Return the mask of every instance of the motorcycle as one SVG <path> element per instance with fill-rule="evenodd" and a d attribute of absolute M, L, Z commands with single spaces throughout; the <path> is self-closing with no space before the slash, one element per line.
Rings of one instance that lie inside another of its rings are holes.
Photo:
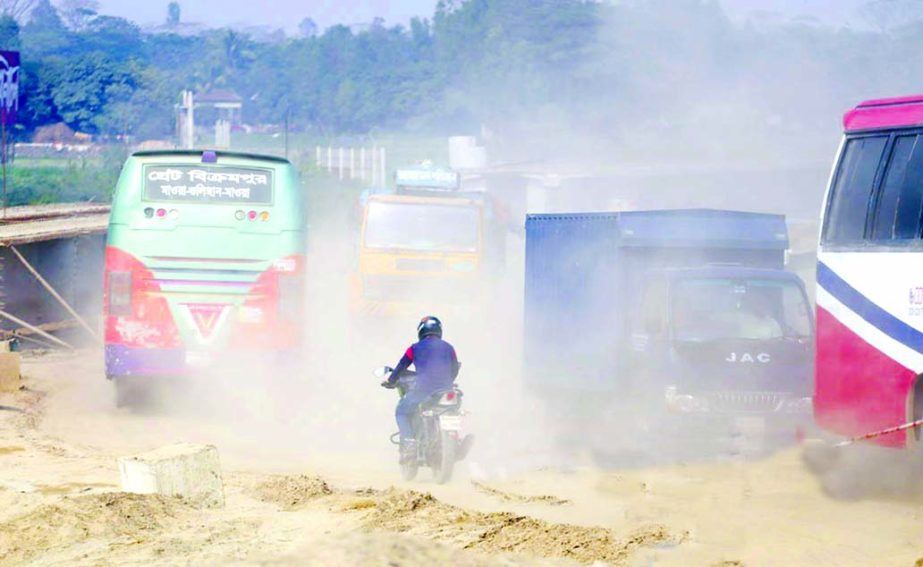
<path fill-rule="evenodd" d="M 463 459 L 469 451 L 473 441 L 473 436 L 461 436 L 463 413 L 461 409 L 463 392 L 455 385 L 450 389 L 437 391 L 419 405 L 412 419 L 417 449 L 416 459 L 401 461 L 401 476 L 406 481 L 414 480 L 421 466 L 431 467 L 436 483 L 443 484 L 451 479 L 455 463 Z M 415 372 L 408 370 L 403 372 L 395 387 L 382 382 L 383 387 L 396 389 L 401 398 L 414 386 Z M 393 370 L 391 367 L 383 367 L 375 372 L 377 377 L 382 378 L 389 376 Z M 390 439 L 393 444 L 400 445 L 399 433 L 394 433 Z"/>

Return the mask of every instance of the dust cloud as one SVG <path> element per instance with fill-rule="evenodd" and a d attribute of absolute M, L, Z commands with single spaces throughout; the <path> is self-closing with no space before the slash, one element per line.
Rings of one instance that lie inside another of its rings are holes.
<path fill-rule="evenodd" d="M 350 312 L 349 297 L 359 238 L 356 214 L 358 187 L 305 179 L 310 219 L 306 319 L 308 329 L 301 366 L 280 369 L 267 361 L 246 366 L 236 363 L 154 394 L 156 407 L 190 419 L 188 435 L 208 430 L 219 446 L 240 447 L 240 458 L 256 463 L 275 453 L 279 462 L 303 463 L 318 453 L 360 457 L 392 467 L 395 454 L 387 439 L 393 431 L 394 393 L 379 389 L 372 369 L 393 364 L 414 339 L 414 325 L 421 315 L 435 314 L 444 320 L 446 339 L 455 345 L 463 365 L 459 380 L 473 433 L 479 438 L 466 468 L 473 476 L 495 476 L 530 468 L 586 462 L 578 453 L 588 445 L 618 455 L 615 463 L 645 463 L 667 454 L 673 458 L 703 453 L 694 438 L 673 449 L 650 443 L 650 418 L 659 403 L 635 398 L 601 409 L 595 400 L 578 400 L 555 416 L 524 383 L 522 353 L 523 219 L 526 212 L 712 207 L 783 213 L 808 227 L 798 233 L 797 251 L 813 254 L 814 225 L 838 133 L 838 112 L 867 93 L 851 92 L 831 80 L 811 87 L 811 67 L 769 48 L 775 44 L 758 30 L 746 31 L 715 10 L 650 1 L 614 9 L 595 31 L 586 64 L 596 70 L 582 84 L 565 86 L 577 103 L 558 113 L 524 93 L 503 100 L 521 100 L 514 112 L 502 113 L 487 107 L 471 112 L 483 118 L 479 133 L 500 173 L 484 176 L 488 191 L 510 209 L 511 230 L 504 232 L 505 267 L 483 276 L 484 300 L 469 301 L 467 312 L 459 317 L 432 304 L 401 318 L 379 319 Z M 151 446 L 168 436 L 157 430 L 158 409 L 150 413 L 151 426 L 141 426 Z M 813 262 L 802 256 L 799 272 L 811 289 Z M 643 35 L 655 26 L 669 42 L 658 43 Z M 749 33 L 751 43 L 741 56 L 732 49 Z M 637 61 L 625 67 L 626 52 Z M 593 361 L 573 360 L 578 367 Z M 795 94 L 790 85 L 805 86 Z"/>

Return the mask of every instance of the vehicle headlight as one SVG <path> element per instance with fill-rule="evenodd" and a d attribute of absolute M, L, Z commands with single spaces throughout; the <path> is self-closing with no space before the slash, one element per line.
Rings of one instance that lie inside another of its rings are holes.
<path fill-rule="evenodd" d="M 681 413 L 707 412 L 709 409 L 707 399 L 686 394 L 679 394 L 676 386 L 667 386 L 665 389 L 665 399 L 667 407 L 670 411 Z"/>

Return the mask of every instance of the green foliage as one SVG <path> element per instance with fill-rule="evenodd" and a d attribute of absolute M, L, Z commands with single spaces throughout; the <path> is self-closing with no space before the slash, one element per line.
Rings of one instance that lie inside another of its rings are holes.
<path fill-rule="evenodd" d="M 13 166 L 9 168 L 8 179 L 8 201 L 10 206 L 61 202 L 94 201 L 104 202 L 109 200 L 118 177 L 119 168 L 101 167 L 95 164 L 82 164 L 72 163 L 64 167 L 47 166 L 29 167 Z"/>
<path fill-rule="evenodd" d="M 0 16 L 0 49 L 10 51 L 15 51 L 21 49 L 20 29 L 16 20 L 7 14 Z"/>
<path fill-rule="evenodd" d="M 824 126 L 846 105 L 866 96 L 919 90 L 918 78 L 923 72 L 919 12 L 908 8 L 896 16 L 883 9 L 893 2 L 871 1 L 867 13 L 877 17 L 872 30 L 836 29 L 795 22 L 764 25 L 731 23 L 716 0 L 639 0 L 616 2 L 581 0 L 440 0 L 431 19 L 413 19 L 408 26 L 386 26 L 380 19 L 363 28 L 336 25 L 320 32 L 310 18 L 304 18 L 297 37 L 257 41 L 243 32 L 223 28 L 183 36 L 179 2 L 170 2 L 165 27 L 146 33 L 124 19 L 96 14 L 93 0 L 74 0 L 58 3 L 64 11 L 64 20 L 50 0 L 40 0 L 17 35 L 15 22 L 0 19 L 0 42 L 23 45 L 21 122 L 26 133 L 42 125 L 62 121 L 77 130 L 112 136 L 125 134 L 141 138 L 172 136 L 175 104 L 183 88 L 201 92 L 219 88 L 236 91 L 245 101 L 244 121 L 251 124 L 282 124 L 320 136 L 374 133 L 408 126 L 424 134 L 492 131 L 498 146 L 514 147 L 516 141 L 540 139 L 552 130 L 595 131 L 609 139 L 663 139 L 665 132 L 692 132 L 710 123 L 729 128 L 748 127 L 753 140 Z M 747 118 L 734 125 L 720 120 L 729 115 Z M 773 131 L 768 122 L 787 125 Z"/>
<path fill-rule="evenodd" d="M 63 121 L 77 130 L 87 132 L 97 132 L 126 131 L 118 125 L 128 119 L 123 116 L 132 112 L 118 106 L 129 101 L 139 82 L 133 65 L 114 61 L 101 52 L 93 52 L 74 59 L 58 59 L 52 63 L 51 98 L 57 113 Z"/>

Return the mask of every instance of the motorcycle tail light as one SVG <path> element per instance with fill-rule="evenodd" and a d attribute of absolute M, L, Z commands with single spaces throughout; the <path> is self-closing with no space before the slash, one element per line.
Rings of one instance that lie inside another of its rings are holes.
<path fill-rule="evenodd" d="M 452 391 L 453 392 L 448 392 L 444 394 L 440 400 L 440 405 L 454 405 L 457 401 L 457 396 L 456 392 Z"/>

